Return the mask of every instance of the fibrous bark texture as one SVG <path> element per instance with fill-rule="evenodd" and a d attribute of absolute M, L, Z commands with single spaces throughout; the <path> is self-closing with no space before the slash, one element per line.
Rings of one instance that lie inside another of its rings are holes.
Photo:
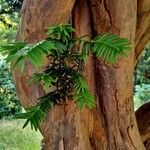
<path fill-rule="evenodd" d="M 138 131 L 132 102 L 133 94 L 133 81 L 134 59 L 134 51 L 135 39 L 138 39 L 137 34 L 138 26 L 135 22 L 139 21 L 137 15 L 137 0 L 65 0 L 25 0 L 22 9 L 20 26 L 18 31 L 17 40 L 26 41 L 30 43 L 41 40 L 46 36 L 45 33 L 50 24 L 57 24 L 69 22 L 75 27 L 76 31 L 75 36 L 90 35 L 86 38 L 90 39 L 101 33 L 108 32 L 116 34 L 129 39 L 133 45 L 133 50 L 126 59 L 119 58 L 118 62 L 113 65 L 108 64 L 91 56 L 90 57 L 87 63 L 85 72 L 91 89 L 95 95 L 97 104 L 95 109 L 91 110 L 85 109 L 81 111 L 75 105 L 72 101 L 60 106 L 57 106 L 48 112 L 46 117 L 41 126 L 40 130 L 44 138 L 43 150 L 48 150 L 143 150 L 145 149 Z M 25 73 L 22 74 L 16 70 L 13 73 L 16 88 L 22 104 L 25 108 L 35 104 L 37 102 L 37 98 L 45 94 L 42 86 L 37 87 L 33 85 L 29 86 L 26 81 L 36 70 L 35 70 L 30 62 L 26 62 Z M 147 24 L 145 28 L 149 28 L 149 24 Z"/>

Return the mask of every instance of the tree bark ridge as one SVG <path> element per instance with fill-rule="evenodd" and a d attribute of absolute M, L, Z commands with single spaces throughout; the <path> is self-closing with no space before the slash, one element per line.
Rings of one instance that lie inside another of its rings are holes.
<path fill-rule="evenodd" d="M 110 149 L 114 150 L 119 149 L 126 149 L 130 150 L 136 149 L 143 150 L 144 148 L 141 142 L 136 142 L 141 140 L 138 131 L 134 114 L 132 99 L 133 91 L 130 89 L 133 89 L 133 79 L 131 78 L 133 75 L 133 59 L 134 53 L 132 52 L 127 59 L 120 59 L 117 64 L 113 65 L 108 65 L 107 63 L 97 60 L 96 61 L 96 68 L 95 72 L 96 76 L 96 84 L 98 96 L 99 101 L 102 112 L 104 118 L 104 122 L 102 122 L 106 125 L 107 137 L 108 145 L 106 149 Z M 94 23 L 94 29 L 97 34 L 108 32 L 114 33 L 127 38 L 134 44 L 135 33 L 136 29 L 136 1 L 119 1 L 115 0 L 115 1 L 100 0 L 96 1 L 97 0 L 92 0 L 91 5 L 93 13 Z M 123 8 L 129 8 L 127 10 Z"/>

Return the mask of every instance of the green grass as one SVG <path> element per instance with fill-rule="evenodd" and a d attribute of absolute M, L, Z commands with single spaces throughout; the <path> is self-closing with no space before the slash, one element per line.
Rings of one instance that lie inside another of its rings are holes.
<path fill-rule="evenodd" d="M 22 129 L 22 128 L 24 121 L 20 120 L 1 120 L 0 123 L 0 150 L 40 150 L 40 146 L 42 137 L 40 133 L 32 130 L 28 127 L 24 129 Z"/>

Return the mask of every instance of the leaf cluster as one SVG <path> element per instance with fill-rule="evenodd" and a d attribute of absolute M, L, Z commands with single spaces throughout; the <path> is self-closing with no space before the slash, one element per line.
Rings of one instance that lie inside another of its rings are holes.
<path fill-rule="evenodd" d="M 42 41 L 36 43 L 30 44 L 19 42 L 11 43 L 0 47 L 0 51 L 8 54 L 7 59 L 6 57 L 7 62 L 14 62 L 14 68 L 19 68 L 23 72 L 24 70 L 25 62 L 28 61 L 32 62 L 33 65 L 38 68 L 43 68 L 43 72 L 37 72 L 33 75 L 29 81 L 30 84 L 43 84 L 47 92 L 43 97 L 39 98 L 39 103 L 35 106 L 28 109 L 26 113 L 18 115 L 17 118 L 27 119 L 24 127 L 30 122 L 32 128 L 38 129 L 40 123 L 43 119 L 46 113 L 52 106 L 65 104 L 65 100 L 66 101 L 74 99 L 74 100 L 78 107 L 82 108 L 85 107 L 92 108 L 95 106 L 95 102 L 93 94 L 91 93 L 85 77 L 83 75 L 84 70 L 86 61 L 89 55 L 92 54 L 99 58 L 111 63 L 116 62 L 118 56 L 127 56 L 126 54 L 127 50 L 131 49 L 131 45 L 127 39 L 121 38 L 117 35 L 107 34 L 97 36 L 94 40 L 88 41 L 83 37 L 73 38 L 72 35 L 75 30 L 68 24 L 62 24 L 58 26 L 50 26 L 48 33 L 47 32 L 48 37 Z M 44 66 L 44 61 L 46 57 L 49 62 L 47 66 Z"/>

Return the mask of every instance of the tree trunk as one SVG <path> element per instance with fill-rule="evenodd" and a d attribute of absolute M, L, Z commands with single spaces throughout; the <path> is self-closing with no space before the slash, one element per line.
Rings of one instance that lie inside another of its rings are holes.
<path fill-rule="evenodd" d="M 138 127 L 140 134 L 142 138 L 142 140 L 147 150 L 150 150 L 150 102 L 148 102 L 144 104 L 136 110 L 136 117 L 138 125 Z"/>
<path fill-rule="evenodd" d="M 133 72 L 135 64 L 134 63 L 134 51 L 137 28 L 136 22 L 137 22 L 137 0 L 65 0 L 25 0 L 21 12 L 21 21 L 17 36 L 17 40 L 26 41 L 30 43 L 41 40 L 45 37 L 45 32 L 50 24 L 57 24 L 69 22 L 75 27 L 77 36 L 88 34 L 90 39 L 99 34 L 105 32 L 115 33 L 130 40 L 133 45 L 133 49 L 128 58 L 124 59 L 120 58 L 116 64 L 112 65 L 106 63 L 91 56 L 90 57 L 87 63 L 86 72 L 91 89 L 95 95 L 97 104 L 96 108 L 92 110 L 85 109 L 81 111 L 77 108 L 73 102 L 69 102 L 62 106 L 57 106 L 48 112 L 46 117 L 41 126 L 40 130 L 44 138 L 44 142 L 43 149 L 46 150 L 135 150 L 144 150 L 145 148 L 143 144 L 138 130 L 133 107 Z M 20 72 L 15 70 L 13 73 L 16 88 L 22 104 L 25 108 L 29 107 L 37 102 L 37 98 L 45 94 L 42 86 L 37 87 L 33 85 L 29 86 L 26 81 L 35 70 L 30 62 L 26 62 L 26 66 L 25 73 L 21 74 Z"/>

